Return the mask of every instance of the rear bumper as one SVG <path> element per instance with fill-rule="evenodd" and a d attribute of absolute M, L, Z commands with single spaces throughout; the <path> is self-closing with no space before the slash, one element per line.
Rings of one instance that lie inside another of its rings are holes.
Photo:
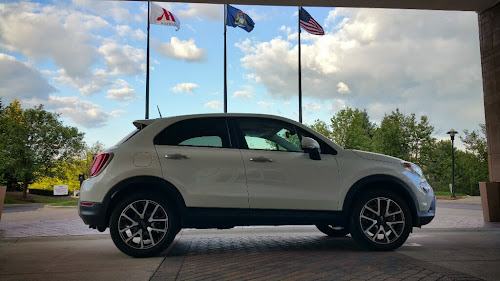
<path fill-rule="evenodd" d="M 100 203 L 93 203 L 93 205 L 91 206 L 83 206 L 79 204 L 78 209 L 79 216 L 80 216 L 86 225 L 88 225 L 93 228 L 105 228 L 107 227 L 106 222 L 106 216 L 105 211 L 102 204 Z"/>
<path fill-rule="evenodd" d="M 417 223 L 416 227 L 419 227 L 428 224 L 433 220 L 435 216 L 436 206 L 436 199 L 434 196 L 434 199 L 431 204 L 429 211 L 425 212 L 418 212 L 417 217 L 416 223 Z"/>

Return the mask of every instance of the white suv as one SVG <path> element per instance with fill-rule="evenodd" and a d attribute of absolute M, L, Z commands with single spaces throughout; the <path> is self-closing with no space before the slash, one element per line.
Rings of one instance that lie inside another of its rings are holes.
<path fill-rule="evenodd" d="M 418 166 L 393 157 L 360 151 L 343 149 L 325 137 L 297 122 L 277 116 L 249 114 L 205 114 L 135 121 L 135 130 L 116 145 L 96 157 L 92 166 L 90 178 L 82 183 L 78 213 L 86 224 L 101 231 L 109 227 L 113 241 L 122 252 L 135 257 L 148 257 L 163 251 L 182 228 L 227 228 L 251 225 L 316 225 L 319 230 L 330 236 L 344 236 L 350 233 L 359 244 L 372 250 L 391 250 L 403 245 L 413 228 L 429 223 L 435 216 L 435 195 Z"/>

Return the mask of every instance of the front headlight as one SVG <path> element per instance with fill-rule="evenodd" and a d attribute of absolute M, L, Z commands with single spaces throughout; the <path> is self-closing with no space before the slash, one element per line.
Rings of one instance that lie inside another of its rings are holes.
<path fill-rule="evenodd" d="M 428 194 L 433 191 L 432 187 L 429 185 L 423 174 L 422 169 L 418 166 L 412 163 L 408 162 L 401 162 L 401 165 L 408 171 L 416 175 L 420 178 L 421 178 L 421 182 L 418 184 L 421 189 L 424 193 Z"/>
<path fill-rule="evenodd" d="M 401 165 L 407 170 L 417 175 L 423 179 L 425 179 L 425 177 L 423 174 L 422 169 L 418 166 L 412 163 L 408 162 L 401 162 Z"/>

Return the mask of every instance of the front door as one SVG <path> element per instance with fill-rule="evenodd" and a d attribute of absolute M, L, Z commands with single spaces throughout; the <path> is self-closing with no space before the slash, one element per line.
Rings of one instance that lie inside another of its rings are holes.
<path fill-rule="evenodd" d="M 322 160 L 311 160 L 308 153 L 303 152 L 300 145 L 301 137 L 294 125 L 279 120 L 263 118 L 238 118 L 237 124 L 240 142 L 244 143 L 242 151 L 243 160 L 245 165 L 249 197 L 250 209 L 329 210 L 336 210 L 338 203 L 338 169 L 336 160 L 334 155 L 322 154 Z"/>
<path fill-rule="evenodd" d="M 248 195 L 244 168 L 241 154 L 239 150 L 231 145 L 226 118 L 202 118 L 183 120 L 169 126 L 160 133 L 155 139 L 155 145 L 162 168 L 164 178 L 175 186 L 183 196 L 187 207 L 248 208 Z"/>

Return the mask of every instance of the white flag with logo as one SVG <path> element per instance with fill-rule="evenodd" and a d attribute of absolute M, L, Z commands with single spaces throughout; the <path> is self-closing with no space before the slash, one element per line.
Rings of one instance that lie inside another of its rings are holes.
<path fill-rule="evenodd" d="M 161 25 L 173 26 L 177 27 L 176 31 L 179 30 L 180 26 L 180 22 L 178 18 L 179 17 L 174 16 L 174 14 L 162 7 L 152 2 L 151 3 L 150 23 L 152 24 Z"/>

